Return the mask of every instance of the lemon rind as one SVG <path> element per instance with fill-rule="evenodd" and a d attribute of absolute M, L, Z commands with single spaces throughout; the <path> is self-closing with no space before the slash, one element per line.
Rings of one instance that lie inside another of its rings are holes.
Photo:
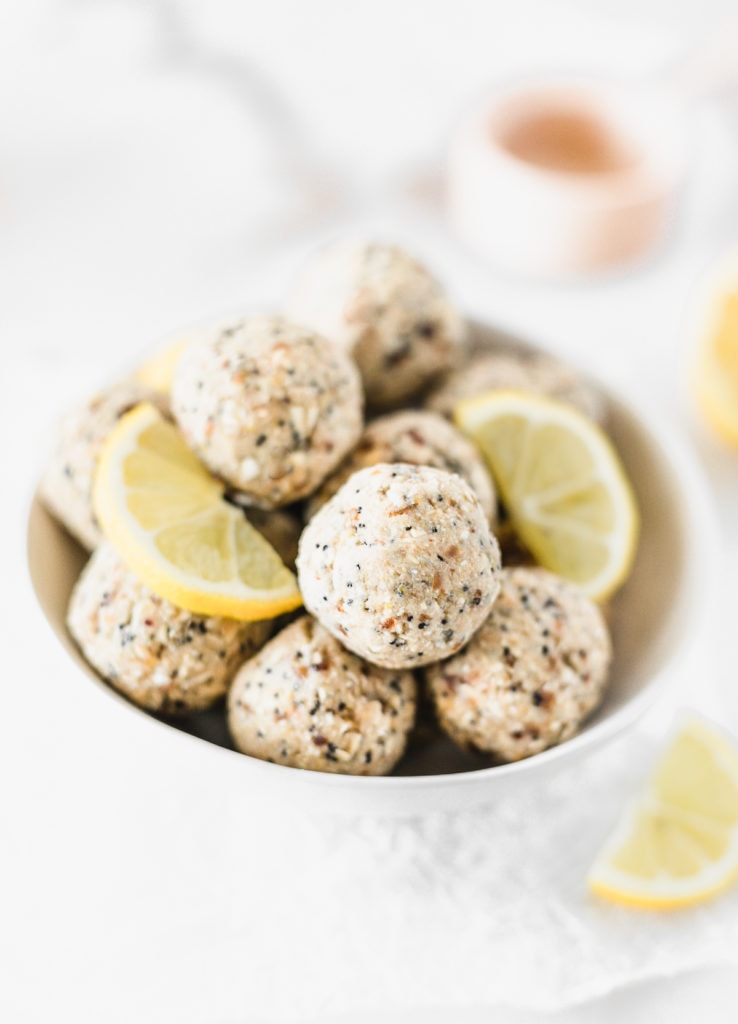
<path fill-rule="evenodd" d="M 96 516 L 106 537 L 116 549 L 122 560 L 139 579 L 155 593 L 181 608 L 202 615 L 217 615 L 247 621 L 267 619 L 298 608 L 303 602 L 294 575 L 285 567 L 289 580 L 282 588 L 265 590 L 250 588 L 235 580 L 229 585 L 199 580 L 196 587 L 192 585 L 192 577 L 167 561 L 167 569 L 161 569 L 163 558 L 157 551 L 151 535 L 141 527 L 127 509 L 124 497 L 125 490 L 122 481 L 116 477 L 116 468 L 126 456 L 137 449 L 137 439 L 145 428 L 161 419 L 157 410 L 148 403 L 141 403 L 122 418 L 108 440 L 100 458 L 93 488 L 93 502 Z M 198 480 L 212 482 L 214 499 L 223 493 L 223 487 L 203 469 L 201 478 L 197 473 Z"/>
<path fill-rule="evenodd" d="M 655 910 L 677 909 L 712 899 L 731 885 L 738 877 L 738 825 L 722 826 L 710 817 L 671 806 L 658 797 L 653 788 L 658 769 L 657 765 L 643 795 L 627 804 L 611 834 L 600 851 L 587 876 L 587 885 L 594 894 L 607 900 L 638 909 Z M 692 820 L 704 827 L 729 834 L 731 838 L 726 852 L 716 861 L 705 860 L 705 866 L 693 875 L 686 878 L 677 879 L 666 873 L 647 879 L 641 879 L 609 864 L 609 860 L 620 851 L 632 834 L 633 823 L 639 810 L 660 809 L 666 810 L 673 819 Z M 738 788 L 738 751 L 723 732 L 696 715 L 682 716 L 665 750 L 662 759 L 679 736 L 692 735 L 700 741 L 718 765 L 734 778 Z"/>
<path fill-rule="evenodd" d="M 624 583 L 630 573 L 636 552 L 640 522 L 638 507 L 633 490 L 615 447 L 601 429 L 576 408 L 550 398 L 512 389 L 500 389 L 483 393 L 461 401 L 454 410 L 454 420 L 459 427 L 474 440 L 480 429 L 489 419 L 489 404 L 494 403 L 496 415 L 521 414 L 521 406 L 525 406 L 526 416 L 532 426 L 555 422 L 572 429 L 587 447 L 597 468 L 607 470 L 607 477 L 598 472 L 592 478 L 602 480 L 615 503 L 614 511 L 617 520 L 627 526 L 614 534 L 616 541 L 609 540 L 607 534 L 602 534 L 600 540 L 610 554 L 604 570 L 580 587 L 592 600 L 605 601 Z M 525 522 L 513 507 L 508 509 L 524 543 L 529 543 Z M 504 500 L 513 505 L 504 482 L 495 479 Z M 532 552 L 546 568 L 545 552 L 532 550 Z M 577 533 L 573 526 L 570 532 Z"/>

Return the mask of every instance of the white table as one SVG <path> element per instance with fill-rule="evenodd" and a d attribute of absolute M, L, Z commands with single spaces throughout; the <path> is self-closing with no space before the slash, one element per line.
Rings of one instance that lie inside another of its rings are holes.
<path fill-rule="evenodd" d="M 57 414 L 179 325 L 219 310 L 274 303 L 304 254 L 325 235 L 350 227 L 401 239 L 433 264 L 466 310 L 549 345 L 617 384 L 626 383 L 691 436 L 714 488 L 725 533 L 725 640 L 721 656 L 729 716 L 738 724 L 738 703 L 726 687 L 732 680 L 730 582 L 738 570 L 738 461 L 710 439 L 693 419 L 684 385 L 686 353 L 685 313 L 697 276 L 738 237 L 738 133 L 731 135 L 725 110 L 704 109 L 695 123 L 694 165 L 682 220 L 669 247 L 641 270 L 578 286 L 555 287 L 508 278 L 483 266 L 451 237 L 435 209 L 410 195 L 419 176 L 434 168 L 455 115 L 494 75 L 540 67 L 572 67 L 626 74 L 654 73 L 732 5 L 726 2 L 658 3 L 445 2 L 298 3 L 47 3 L 5 7 L 0 15 L 0 344 L 4 361 L 2 412 L 4 480 L 0 636 L 11 657 L 3 673 L 5 722 L 0 743 L 1 794 L 0 1018 L 9 1022 L 146 1020 L 153 1004 L 170 1007 L 155 1020 L 253 1021 L 246 991 L 240 1017 L 207 1010 L 207 989 L 217 993 L 219 959 L 224 972 L 239 970 L 229 950 L 217 946 L 217 915 L 228 914 L 227 883 L 212 904 L 213 954 L 199 977 L 188 959 L 187 893 L 202 901 L 212 863 L 232 863 L 211 848 L 207 822 L 185 828 L 175 807 L 158 800 L 149 762 L 152 739 L 72 671 L 38 623 L 24 576 L 21 529 L 32 482 Z M 613 994 L 598 1006 L 562 1011 L 547 1019 L 570 1023 L 588 1020 L 734 1020 L 735 970 L 717 967 Z M 422 1006 L 408 1020 L 531 1021 L 543 1018 L 517 1009 L 470 1009 L 465 1016 Z M 316 193 L 308 181 L 315 168 L 321 181 L 333 174 L 337 187 Z M 276 147 L 297 154 L 292 176 L 276 158 Z"/>

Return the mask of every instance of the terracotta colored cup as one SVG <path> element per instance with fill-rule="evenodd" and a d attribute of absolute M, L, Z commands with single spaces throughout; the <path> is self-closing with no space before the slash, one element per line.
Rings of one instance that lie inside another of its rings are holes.
<path fill-rule="evenodd" d="M 536 276 L 563 277 L 599 271 L 636 261 L 658 245 L 673 220 L 685 167 L 685 116 L 679 103 L 653 91 L 633 91 L 589 83 L 552 82 L 502 87 L 483 102 L 463 122 L 451 147 L 448 181 L 448 208 L 453 223 L 463 238 L 483 256 L 501 267 Z"/>

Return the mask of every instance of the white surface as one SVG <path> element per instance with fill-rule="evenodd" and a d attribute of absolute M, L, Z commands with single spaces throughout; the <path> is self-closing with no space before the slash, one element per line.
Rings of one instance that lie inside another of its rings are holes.
<path fill-rule="evenodd" d="M 423 885 L 452 868 L 464 871 L 465 844 L 448 840 L 448 856 L 412 866 L 412 886 L 403 877 L 402 831 L 375 830 L 377 873 L 364 831 L 338 832 L 308 813 L 282 822 L 249 795 L 222 791 L 141 721 L 125 714 L 67 666 L 36 613 L 23 571 L 23 506 L 57 412 L 178 325 L 223 309 L 271 301 L 316 237 L 351 222 L 405 240 L 432 261 L 466 309 L 576 356 L 615 382 L 627 381 L 635 395 L 688 432 L 711 476 L 725 533 L 724 572 L 715 596 L 715 665 L 687 680 L 688 698 L 738 725 L 734 679 L 732 582 L 738 570 L 738 462 L 693 425 L 684 393 L 684 315 L 697 275 L 738 238 L 738 142 L 723 111 L 704 110 L 695 127 L 695 166 L 682 220 L 671 246 L 641 270 L 577 287 L 543 287 L 493 273 L 464 253 L 424 205 L 386 187 L 439 153 L 443 129 L 462 105 L 498 73 L 544 66 L 651 73 L 699 34 L 730 3 L 516 3 L 437 2 L 396 3 L 149 4 L 112 1 L 98 4 L 40 2 L 5 6 L 0 16 L 0 343 L 5 360 L 2 409 L 4 480 L 0 630 L 4 657 L 0 914 L 0 1017 L 12 1021 L 240 1022 L 258 1020 L 257 1000 L 274 991 L 273 1008 L 312 1003 L 316 1014 L 331 1007 L 332 979 L 350 976 L 357 1009 L 368 1009 L 384 991 L 431 1006 L 452 949 L 456 965 L 469 936 L 458 888 Z M 597 1020 L 641 1019 L 644 1006 L 675 1021 L 728 1019 L 736 993 L 735 970 L 712 970 L 610 997 L 590 1010 Z M 690 921 L 683 915 L 643 923 L 644 961 L 653 966 L 661 954 L 654 930 L 680 945 L 682 963 L 714 962 L 722 943 L 735 946 L 736 894 L 699 912 L 701 947 L 689 948 Z M 261 71 L 283 84 L 305 130 L 292 135 L 278 97 L 258 88 L 291 161 L 279 171 L 251 99 Z M 526 921 L 540 911 L 541 892 L 562 895 L 560 882 L 526 857 L 519 902 Z M 601 823 L 614 818 L 626 779 L 602 770 L 612 782 L 558 826 L 572 829 L 590 805 Z M 376 899 L 371 921 L 352 918 L 343 949 L 329 925 L 360 903 L 361 885 Z M 565 944 L 555 943 L 530 973 L 549 983 L 557 966 L 568 969 Z M 436 956 L 418 967 L 407 941 L 418 932 L 432 937 Z M 443 977 L 444 1004 L 467 1004 L 471 986 Z M 497 876 L 474 843 L 467 851 L 487 892 Z M 529 1020 L 530 1012 L 470 1010 L 469 1020 Z M 590 851 L 579 847 L 566 874 L 566 885 L 575 886 Z M 334 843 L 318 878 L 306 868 L 325 839 Z M 316 162 L 346 187 L 317 187 L 310 173 Z M 310 991 L 293 991 L 307 964 L 314 964 Z M 582 1009 L 545 1019 L 574 1022 L 588 1018 Z M 271 954 L 271 971 L 255 978 L 251 968 Z M 516 1002 L 541 1006 L 529 984 Z M 607 974 L 615 984 L 622 977 L 616 961 Z M 614 944 L 618 928 L 596 933 Z"/>

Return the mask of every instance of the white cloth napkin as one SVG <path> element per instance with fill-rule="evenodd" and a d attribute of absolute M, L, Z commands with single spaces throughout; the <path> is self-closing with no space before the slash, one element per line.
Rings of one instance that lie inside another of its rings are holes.
<path fill-rule="evenodd" d="M 509 796 L 490 808 L 397 821 L 331 819 L 297 824 L 272 853 L 271 871 L 279 880 L 276 893 L 269 885 L 257 900 L 258 938 L 243 921 L 241 976 L 248 988 L 250 1008 L 267 1020 L 301 1020 L 328 1013 L 435 1005 L 498 1005 L 553 1010 L 604 994 L 632 982 L 738 958 L 738 892 L 728 893 L 711 904 L 671 914 L 653 914 L 607 905 L 586 893 L 585 873 L 624 799 L 637 788 L 655 754 L 653 742 L 638 734 L 573 767 L 534 792 Z M 223 939 L 220 954 L 232 961 L 235 934 Z"/>
<path fill-rule="evenodd" d="M 302 961 L 305 989 L 298 983 L 281 1008 L 285 1013 L 296 992 L 313 990 L 299 1010 L 308 1013 L 313 999 L 325 999 L 325 1009 L 344 1012 L 355 1006 L 358 992 L 380 1006 L 505 1004 L 550 1010 L 604 994 L 621 985 L 738 956 L 738 894 L 732 893 L 703 908 L 667 915 L 640 913 L 605 904 L 588 895 L 584 883 L 586 872 L 623 799 L 638 786 L 654 753 L 651 742 L 634 736 L 550 781 L 536 792 L 508 797 L 492 808 L 390 824 L 374 822 L 338 823 L 327 834 L 327 854 L 320 867 L 335 896 L 329 911 L 319 912 L 321 941 L 312 953 L 341 965 L 341 980 L 328 988 L 310 983 L 312 963 Z"/>

